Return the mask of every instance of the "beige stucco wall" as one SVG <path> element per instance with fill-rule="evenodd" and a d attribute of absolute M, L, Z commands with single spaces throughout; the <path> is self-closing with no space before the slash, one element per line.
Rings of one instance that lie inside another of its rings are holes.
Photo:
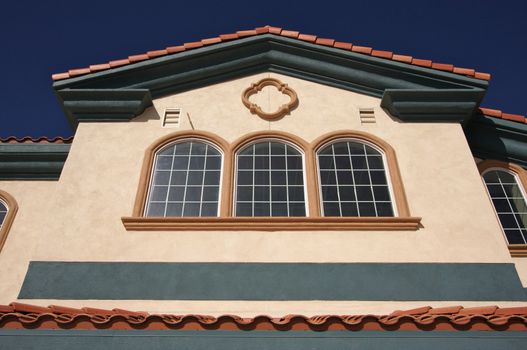
<path fill-rule="evenodd" d="M 58 182 L 0 182 L 0 188 L 12 194 L 19 201 L 20 210 L 0 258 L 0 275 L 7 284 L 0 284 L 0 303 L 15 299 L 30 260 L 72 261 L 272 262 L 512 262 L 490 203 L 488 199 L 460 125 L 453 123 L 400 123 L 379 107 L 380 99 L 276 74 L 265 73 L 157 99 L 143 115 L 128 123 L 80 123 L 68 159 Z M 417 231 L 361 232 L 129 232 L 124 229 L 121 217 L 131 215 L 145 149 L 163 135 L 190 128 L 187 113 L 196 129 L 212 132 L 231 142 L 249 132 L 265 130 L 281 130 L 297 135 L 309 142 L 330 131 L 347 129 L 365 131 L 383 139 L 395 149 L 411 213 L 422 218 L 423 227 Z M 252 83 L 269 75 L 287 83 L 297 92 L 300 102 L 297 109 L 279 121 L 269 122 L 251 114 L 241 103 L 241 92 Z M 183 111 L 180 128 L 161 128 L 160 115 L 169 107 L 181 107 Z M 371 125 L 361 125 L 358 111 L 360 107 L 374 108 L 377 122 Z M 527 268 L 523 268 L 524 280 L 526 284 Z"/>

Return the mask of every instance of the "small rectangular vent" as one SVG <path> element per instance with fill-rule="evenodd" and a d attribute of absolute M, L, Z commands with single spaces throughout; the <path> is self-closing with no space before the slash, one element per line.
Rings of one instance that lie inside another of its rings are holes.
<path fill-rule="evenodd" d="M 359 113 L 361 124 L 375 124 L 376 122 L 375 116 L 373 108 L 359 108 Z"/>
<path fill-rule="evenodd" d="M 165 127 L 179 127 L 181 111 L 181 108 L 166 108 L 165 111 L 162 126 Z"/>

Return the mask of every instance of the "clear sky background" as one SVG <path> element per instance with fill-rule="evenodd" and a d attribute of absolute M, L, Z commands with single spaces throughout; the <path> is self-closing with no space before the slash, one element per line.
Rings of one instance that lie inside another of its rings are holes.
<path fill-rule="evenodd" d="M 122 58 L 132 55 L 268 24 L 275 26 L 393 52 L 474 69 L 492 74 L 489 90 L 482 106 L 499 109 L 512 114 L 527 114 L 527 0 L 466 1 L 462 0 L 420 1 L 393 0 L 389 1 L 275 1 L 249 0 L 242 2 L 216 1 L 99 1 L 51 1 L 12 1 L 1 4 L 0 11 L 0 37 L 1 88 L 0 137 L 17 136 L 70 136 L 72 132 L 53 92 L 51 74 Z"/>

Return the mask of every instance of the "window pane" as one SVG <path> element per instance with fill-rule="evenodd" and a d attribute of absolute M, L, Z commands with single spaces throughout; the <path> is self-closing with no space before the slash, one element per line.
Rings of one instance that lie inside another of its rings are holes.
<path fill-rule="evenodd" d="M 359 142 L 351 141 L 338 141 L 319 150 L 317 156 L 319 168 L 321 198 L 323 203 L 324 215 L 329 216 L 393 216 L 394 212 L 391 203 L 391 198 L 384 166 L 383 155 L 374 148 Z"/>
<path fill-rule="evenodd" d="M 237 194 L 235 200 L 236 216 L 305 216 L 305 206 L 303 172 L 303 155 L 293 147 L 278 141 L 262 141 L 248 146 L 240 151 L 236 156 L 238 167 L 235 181 Z M 247 156 L 254 153 L 254 156 Z"/>
<path fill-rule="evenodd" d="M 486 183 L 488 191 L 495 209 L 498 214 L 499 220 L 509 244 L 527 244 L 526 235 L 527 229 L 527 205 L 523 193 L 516 180 L 516 176 L 506 171 L 500 170 L 489 170 L 482 175 Z"/>
<path fill-rule="evenodd" d="M 206 143 L 192 140 L 176 143 L 164 148 L 155 155 L 155 166 L 152 183 L 150 187 L 146 212 L 145 216 L 217 216 L 219 197 L 219 188 L 221 165 L 221 153 L 214 147 Z"/>

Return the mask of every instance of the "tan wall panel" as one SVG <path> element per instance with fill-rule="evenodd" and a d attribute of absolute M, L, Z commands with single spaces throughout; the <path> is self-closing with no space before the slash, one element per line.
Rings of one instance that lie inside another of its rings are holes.
<path fill-rule="evenodd" d="M 460 125 L 452 123 L 401 123 L 388 115 L 379 105 L 379 99 L 276 74 L 264 73 L 158 99 L 143 115 L 128 123 L 80 123 L 60 180 L 56 182 L 0 182 L 0 188 L 12 194 L 19 203 L 19 210 L 6 245 L 0 255 L 2 277 L 10 283 L 0 286 L 0 301 L 11 300 L 16 295 L 30 260 L 85 261 L 152 261 L 357 262 L 512 262 L 495 216 Z M 124 229 L 121 218 L 132 214 L 144 153 L 147 148 L 159 138 L 175 131 L 191 129 L 187 113 L 196 129 L 214 133 L 231 143 L 244 134 L 257 131 L 278 130 L 294 134 L 309 142 L 328 132 L 338 130 L 356 130 L 370 133 L 389 143 L 396 153 L 411 215 L 421 217 L 423 228 L 416 231 L 360 232 L 131 232 Z M 281 120 L 270 122 L 251 114 L 241 101 L 241 94 L 250 84 L 268 76 L 280 79 L 296 91 L 300 102 L 297 108 Z M 183 109 L 180 128 L 162 128 L 160 119 L 165 108 L 179 107 Z M 361 125 L 358 110 L 364 107 L 375 108 L 376 124 Z"/>

